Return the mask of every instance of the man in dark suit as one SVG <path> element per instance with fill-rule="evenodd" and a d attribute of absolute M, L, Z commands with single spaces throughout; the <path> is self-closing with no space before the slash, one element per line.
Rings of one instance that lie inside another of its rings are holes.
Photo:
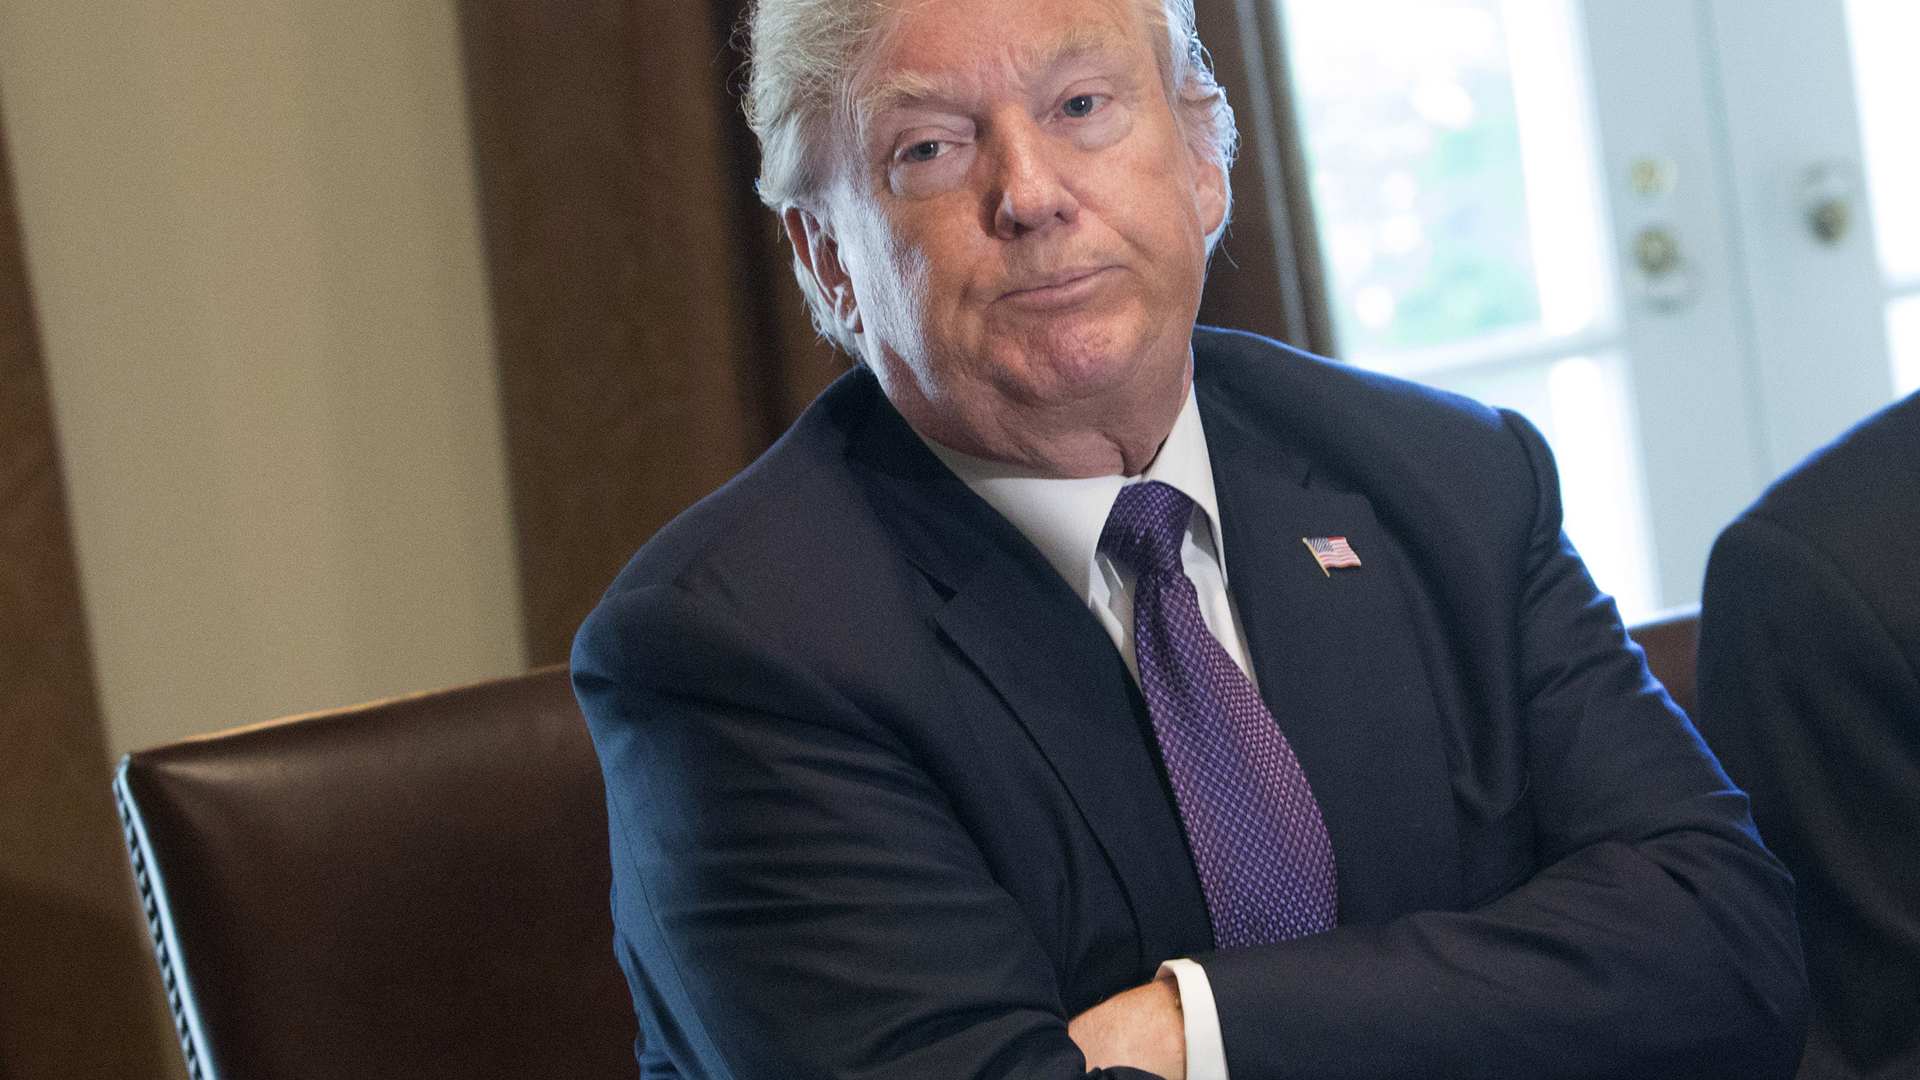
<path fill-rule="evenodd" d="M 1753 814 L 1763 836 L 1793 871 L 1815 1009 L 1802 1078 L 1920 1077 L 1920 424 L 1920 394 L 1877 414 L 1788 474 L 1722 534 L 1712 552 L 1704 594 L 1698 674 L 1700 728 L 1733 777 L 1753 795 Z"/>
<path fill-rule="evenodd" d="M 1659 687 L 1562 536 L 1555 472 L 1543 441 L 1520 417 L 1310 358 L 1259 338 L 1193 328 L 1208 249 L 1225 224 L 1232 124 L 1180 4 L 1137 0 L 924 0 L 889 14 L 868 4 L 766 0 L 755 13 L 750 114 L 766 155 L 761 195 L 782 212 L 821 324 L 861 360 L 759 462 L 647 543 L 576 639 L 573 676 L 608 778 L 618 952 L 636 997 L 649 1076 L 882 1077 L 1230 1076 L 1786 1076 L 1798 1058 L 1806 1005 L 1787 876 L 1754 836 L 1744 802 Z"/>

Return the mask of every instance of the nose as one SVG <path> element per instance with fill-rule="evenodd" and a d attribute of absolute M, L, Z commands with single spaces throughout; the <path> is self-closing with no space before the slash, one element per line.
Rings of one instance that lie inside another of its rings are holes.
<path fill-rule="evenodd" d="M 1080 208 L 1061 171 L 1069 156 L 1068 148 L 1057 145 L 1032 118 L 1023 114 L 1006 116 L 998 126 L 995 140 L 1000 165 L 996 205 L 993 214 L 993 232 L 1006 241 L 1075 223 Z"/>

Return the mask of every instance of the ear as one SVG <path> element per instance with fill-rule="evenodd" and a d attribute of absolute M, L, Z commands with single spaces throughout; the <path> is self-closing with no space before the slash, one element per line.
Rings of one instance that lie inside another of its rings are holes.
<path fill-rule="evenodd" d="M 858 334 L 863 331 L 859 308 L 850 277 L 840 259 L 837 242 L 830 228 L 817 214 L 791 206 L 783 213 L 783 223 L 798 259 L 815 282 L 821 294 L 827 298 L 836 316 L 851 333 Z"/>
<path fill-rule="evenodd" d="M 1196 200 L 1201 219 L 1203 235 L 1210 236 L 1220 228 L 1224 221 L 1227 210 L 1227 181 L 1225 171 L 1221 164 L 1208 156 L 1195 155 Z"/>

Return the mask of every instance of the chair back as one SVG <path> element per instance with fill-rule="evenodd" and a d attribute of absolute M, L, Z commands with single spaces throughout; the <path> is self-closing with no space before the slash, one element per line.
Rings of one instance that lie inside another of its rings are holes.
<path fill-rule="evenodd" d="M 1695 707 L 1695 670 L 1698 641 L 1699 607 L 1692 605 L 1662 613 L 1650 620 L 1628 628 L 1628 633 L 1643 649 L 1649 669 L 1666 687 L 1673 700 L 1691 716 Z"/>
<path fill-rule="evenodd" d="M 612 948 L 607 820 L 602 775 L 563 666 L 518 677 L 255 726 L 130 754 L 114 781 L 132 858 L 191 1075 L 197 1080 L 300 1078 L 604 1078 L 637 1075 L 635 1012 Z"/>

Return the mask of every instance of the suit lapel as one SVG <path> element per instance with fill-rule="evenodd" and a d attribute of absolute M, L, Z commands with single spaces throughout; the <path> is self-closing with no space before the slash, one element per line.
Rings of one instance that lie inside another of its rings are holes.
<path fill-rule="evenodd" d="M 1221 511 L 1228 576 L 1262 694 L 1307 774 L 1322 810 L 1335 853 L 1340 922 L 1374 922 L 1410 911 L 1458 907 L 1460 888 L 1459 848 L 1446 759 L 1429 678 L 1404 592 L 1413 583 L 1399 547 L 1379 523 L 1367 498 L 1321 481 L 1305 459 L 1261 430 L 1241 410 L 1202 383 L 1200 401 Z M 1323 572 L 1303 538 L 1345 536 L 1363 565 Z"/>
<path fill-rule="evenodd" d="M 878 515 L 893 532 L 906 556 L 930 578 L 944 601 L 932 614 L 933 623 L 999 696 L 1048 762 L 1106 856 L 1133 908 L 1146 961 L 1210 948 L 1211 932 L 1191 857 L 1149 741 L 1137 693 L 1117 649 L 1084 603 L 1026 538 L 933 457 L 892 408 L 880 399 L 854 442 L 854 463 L 868 474 Z"/>
<path fill-rule="evenodd" d="M 1005 566 L 985 569 L 936 615 L 937 624 L 989 682 L 1045 756 L 1104 851 L 1132 904 L 1148 962 L 1211 945 L 1211 930 L 1184 836 L 1145 736 L 1127 670 L 1109 638 L 1082 602 L 1059 583 L 1070 605 L 1033 602 L 1044 584 L 1025 575 L 1008 575 Z M 1059 582 L 1049 565 L 1044 572 Z"/>
<path fill-rule="evenodd" d="M 1377 922 L 1413 911 L 1458 908 L 1462 881 L 1454 807 L 1432 686 L 1404 591 L 1418 585 L 1401 547 L 1376 519 L 1368 499 L 1314 476 L 1308 463 L 1204 381 L 1197 383 L 1221 511 L 1229 577 L 1263 695 L 1298 756 L 1322 808 L 1336 856 L 1341 922 Z M 1005 703 L 1058 777 L 1129 895 L 1147 958 L 1191 954 L 1212 941 L 1198 880 L 1122 660 L 1090 611 L 1030 542 L 934 458 L 875 388 L 872 407 L 849 449 L 854 466 L 865 475 L 879 515 L 942 598 L 931 620 Z M 1364 565 L 1324 574 L 1301 539 L 1345 535 Z"/>

